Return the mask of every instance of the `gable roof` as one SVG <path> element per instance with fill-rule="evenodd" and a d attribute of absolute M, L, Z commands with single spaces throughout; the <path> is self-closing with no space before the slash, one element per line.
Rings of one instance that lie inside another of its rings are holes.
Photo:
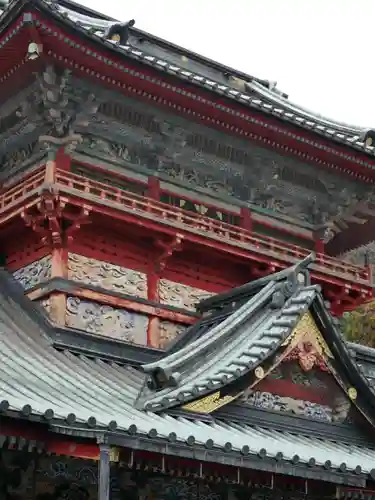
<path fill-rule="evenodd" d="M 241 423 L 209 416 L 205 418 L 195 414 L 156 413 L 138 409 L 133 405 L 146 379 L 140 371 L 115 363 L 108 363 L 82 355 L 76 356 L 67 351 L 61 352 L 53 348 L 49 336 L 52 328 L 40 308 L 24 296 L 22 288 L 4 270 L 0 270 L 0 356 L 2 361 L 0 373 L 0 414 L 20 418 L 32 418 L 46 423 L 52 431 L 88 437 L 106 433 L 110 443 L 130 447 L 134 444 L 138 448 L 206 461 L 208 449 L 211 461 L 275 472 L 280 472 L 280 460 L 283 464 L 282 472 L 308 478 L 317 478 L 330 481 L 365 486 L 368 477 L 374 477 L 375 450 L 366 445 L 355 443 L 346 438 L 335 440 L 309 435 L 309 429 L 283 432 L 270 426 Z"/>
<path fill-rule="evenodd" d="M 3 20 L 3 25 L 25 4 L 31 4 L 46 12 L 60 22 L 82 34 L 96 43 L 100 43 L 117 53 L 130 58 L 208 90 L 266 114 L 270 115 L 301 128 L 312 131 L 329 139 L 374 156 L 375 148 L 365 144 L 366 129 L 350 125 L 331 120 L 291 102 L 286 95 L 279 91 L 273 82 L 251 76 L 223 65 L 137 29 L 129 26 L 129 45 L 121 45 L 108 39 L 108 29 L 114 25 L 123 26 L 127 25 L 67 0 L 50 2 L 43 0 L 17 0 L 9 3 L 2 0 L 4 9 L 0 21 Z M 266 124 L 269 129 L 271 124 Z"/>
<path fill-rule="evenodd" d="M 201 304 L 201 308 L 212 308 L 213 319 L 219 309 L 220 321 L 212 326 L 204 333 L 177 350 L 173 350 L 160 359 L 142 367 L 149 376 L 148 383 L 138 401 L 136 406 L 155 411 L 164 411 L 168 408 L 182 405 L 187 409 L 209 413 L 234 400 L 249 386 L 253 387 L 281 361 L 283 355 L 296 344 L 294 340 L 308 333 L 313 335 L 332 374 L 366 419 L 375 427 L 375 392 L 369 380 L 357 365 L 323 299 L 319 287 L 310 283 L 307 267 L 314 260 L 312 255 L 299 264 L 287 270 L 206 300 Z M 226 318 L 220 310 L 220 305 L 228 310 Z"/>

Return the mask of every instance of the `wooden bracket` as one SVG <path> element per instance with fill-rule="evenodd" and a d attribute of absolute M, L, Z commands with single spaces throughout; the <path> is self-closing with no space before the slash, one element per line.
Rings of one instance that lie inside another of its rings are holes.
<path fill-rule="evenodd" d="M 157 258 L 155 262 L 155 271 L 158 273 L 162 272 L 165 268 L 167 264 L 168 259 L 176 252 L 182 250 L 183 239 L 183 235 L 177 234 L 172 241 L 166 242 L 158 240 L 157 242 L 157 246 L 162 249 L 161 253 Z"/>
<path fill-rule="evenodd" d="M 90 212 L 89 207 L 83 206 L 79 214 L 75 215 L 64 213 L 65 206 L 65 202 L 62 201 L 57 193 L 54 193 L 52 189 L 46 189 L 41 194 L 41 199 L 37 206 L 37 211 L 24 211 L 20 214 L 26 225 L 41 236 L 42 242 L 52 248 L 58 248 L 64 246 L 64 244 L 72 241 L 74 233 L 83 225 L 92 222 L 88 219 Z"/>

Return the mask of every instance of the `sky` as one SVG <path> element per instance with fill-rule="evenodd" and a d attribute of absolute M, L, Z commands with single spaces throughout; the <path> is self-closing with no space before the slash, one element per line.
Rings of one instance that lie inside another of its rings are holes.
<path fill-rule="evenodd" d="M 82 4 L 122 21 L 135 19 L 138 28 L 254 76 L 277 82 L 279 89 L 288 94 L 290 101 L 329 118 L 358 126 L 375 126 L 375 99 L 372 95 L 375 77 L 373 50 L 375 42 L 375 0 L 187 0 L 139 0 L 135 1 L 111 0 L 77 0 Z"/>

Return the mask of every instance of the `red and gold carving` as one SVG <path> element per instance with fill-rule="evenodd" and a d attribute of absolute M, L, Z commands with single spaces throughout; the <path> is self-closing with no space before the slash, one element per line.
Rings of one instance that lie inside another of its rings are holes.
<path fill-rule="evenodd" d="M 324 371 L 328 370 L 326 362 L 327 358 L 333 358 L 330 350 L 322 336 L 311 314 L 308 311 L 301 319 L 292 333 L 283 344 L 289 347 L 290 351 L 284 359 L 284 361 L 288 361 L 297 360 L 303 371 L 307 372 L 316 367 Z"/>
<path fill-rule="evenodd" d="M 311 341 L 307 341 L 301 340 L 295 348 L 289 353 L 285 359 L 287 361 L 297 360 L 299 364 L 303 371 L 307 372 L 316 367 L 323 371 L 327 371 L 327 367 L 324 359 L 321 354 L 317 351 L 315 347 Z"/>

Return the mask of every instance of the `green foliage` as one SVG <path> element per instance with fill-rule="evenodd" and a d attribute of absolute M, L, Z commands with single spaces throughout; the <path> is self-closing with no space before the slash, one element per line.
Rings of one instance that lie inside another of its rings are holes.
<path fill-rule="evenodd" d="M 375 302 L 361 307 L 353 311 L 344 314 L 341 320 L 343 333 L 346 340 L 375 348 Z"/>

